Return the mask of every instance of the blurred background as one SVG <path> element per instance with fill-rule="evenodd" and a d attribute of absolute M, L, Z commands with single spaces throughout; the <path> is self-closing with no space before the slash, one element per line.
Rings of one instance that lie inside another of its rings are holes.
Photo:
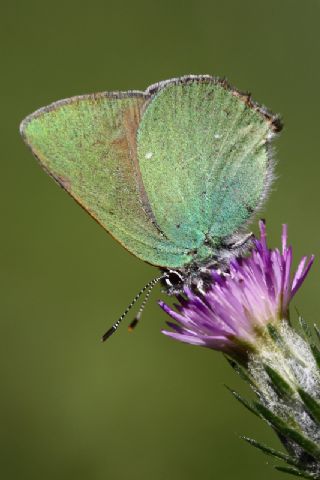
<path fill-rule="evenodd" d="M 267 463 L 266 458 L 239 439 L 239 434 L 246 434 L 274 446 L 279 444 L 270 430 L 233 399 L 224 384 L 246 393 L 245 388 L 221 355 L 208 350 L 177 343 L 159 333 L 167 318 L 155 302 L 163 295 L 158 288 L 147 307 L 142 323 L 133 334 L 128 334 L 125 324 L 107 344 L 100 344 L 99 337 L 118 317 L 139 289 L 157 274 L 157 270 L 133 257 L 112 239 L 42 171 L 20 138 L 17 128 L 23 117 L 43 105 L 73 95 L 108 90 L 144 89 L 156 81 L 189 73 L 225 76 L 239 89 L 251 91 L 254 99 L 282 115 L 285 129 L 275 143 L 278 177 L 272 194 L 262 214 L 267 220 L 270 245 L 279 245 L 281 224 L 287 222 L 296 260 L 303 254 L 315 253 L 319 257 L 320 220 L 319 215 L 320 137 L 319 132 L 320 74 L 320 0 L 270 0 L 266 2 L 254 0 L 142 1 L 57 0 L 53 2 L 6 0 L 2 3 L 0 36 L 1 54 L 1 267 L 0 272 L 1 306 L 0 365 L 1 375 L 0 416 L 1 457 L 0 476 L 7 480 L 103 480 L 162 480 L 257 479 L 282 478 Z M 309 322 L 317 322 L 320 305 L 320 269 L 318 260 L 294 303 Z"/>

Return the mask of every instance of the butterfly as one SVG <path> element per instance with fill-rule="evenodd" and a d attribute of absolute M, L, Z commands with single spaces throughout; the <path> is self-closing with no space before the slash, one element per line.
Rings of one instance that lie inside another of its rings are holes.
<path fill-rule="evenodd" d="M 154 83 L 144 91 L 106 92 L 74 97 L 58 101 L 31 114 L 21 124 L 20 131 L 25 141 L 46 172 L 82 206 L 92 217 L 130 252 L 139 258 L 161 268 L 161 275 L 149 282 L 138 294 L 120 318 L 103 336 L 103 341 L 116 330 L 124 317 L 143 292 L 147 291 L 146 297 L 132 325 L 137 323 L 153 286 L 160 280 L 169 295 L 180 294 L 186 285 L 202 293 L 210 282 L 212 268 L 225 269 L 230 259 L 249 247 L 252 234 L 245 233 L 246 226 L 264 202 L 273 179 L 273 163 L 270 153 L 270 142 L 281 129 L 281 119 L 253 101 L 250 96 L 231 87 L 225 80 L 206 75 L 190 75 Z"/>

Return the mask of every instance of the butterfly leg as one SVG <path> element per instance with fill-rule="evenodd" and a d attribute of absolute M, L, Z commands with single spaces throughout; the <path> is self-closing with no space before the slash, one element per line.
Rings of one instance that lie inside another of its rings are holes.
<path fill-rule="evenodd" d="M 238 239 L 235 243 L 231 244 L 231 248 L 240 248 L 247 245 L 249 243 L 250 243 L 254 236 L 253 232 L 251 232 Z"/>

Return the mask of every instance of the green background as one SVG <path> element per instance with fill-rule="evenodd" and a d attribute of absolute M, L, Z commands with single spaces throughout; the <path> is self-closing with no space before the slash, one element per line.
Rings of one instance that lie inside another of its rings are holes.
<path fill-rule="evenodd" d="M 1 267 L 0 272 L 1 306 L 0 366 L 1 373 L 0 416 L 1 457 L 0 476 L 7 480 L 90 480 L 147 480 L 272 479 L 281 478 L 281 474 L 273 471 L 265 458 L 238 438 L 240 434 L 246 434 L 276 446 L 278 441 L 269 429 L 241 407 L 224 388 L 224 384 L 247 391 L 219 353 L 173 342 L 159 333 L 166 318 L 156 304 L 156 299 L 165 296 L 157 289 L 147 307 L 143 321 L 134 334 L 128 334 L 125 326 L 106 344 L 99 343 L 99 336 L 120 314 L 141 286 L 157 274 L 157 270 L 134 258 L 113 240 L 42 171 L 19 137 L 18 125 L 22 118 L 37 108 L 58 99 L 78 94 L 107 90 L 142 89 L 159 80 L 190 73 L 207 73 L 226 77 L 238 88 L 251 91 L 255 99 L 282 115 L 286 127 L 275 145 L 278 162 L 276 183 L 263 215 L 267 220 L 270 244 L 279 244 L 281 224 L 287 221 L 296 261 L 304 253 L 319 253 L 320 220 L 319 215 L 320 136 L 319 131 L 320 75 L 320 0 L 296 0 L 164 1 L 54 1 L 2 1 L 0 38 L 1 52 Z M 317 321 L 320 304 L 318 261 L 295 303 L 308 321 Z"/>

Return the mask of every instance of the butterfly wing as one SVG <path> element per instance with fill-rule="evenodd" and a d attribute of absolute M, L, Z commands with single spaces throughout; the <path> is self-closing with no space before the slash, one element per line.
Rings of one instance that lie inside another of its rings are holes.
<path fill-rule="evenodd" d="M 99 94 L 77 97 L 57 102 L 36 112 L 25 119 L 21 125 L 21 132 L 25 140 L 46 171 L 109 232 L 131 252 L 138 257 L 154 265 L 181 266 L 190 259 L 183 250 L 167 239 L 156 223 L 142 183 L 136 153 L 136 134 L 143 109 L 150 96 L 141 92 L 128 92 L 115 94 Z"/>
<path fill-rule="evenodd" d="M 252 102 L 249 98 L 228 87 L 225 83 L 208 76 L 178 78 L 150 87 L 148 91 L 154 95 L 143 116 L 138 131 L 138 159 L 143 180 L 149 201 L 157 222 L 168 238 L 185 248 L 196 249 L 206 241 L 218 246 L 221 240 L 233 234 L 246 223 L 264 199 L 271 175 L 272 168 L 268 153 L 268 143 L 277 127 L 276 119 Z"/>

